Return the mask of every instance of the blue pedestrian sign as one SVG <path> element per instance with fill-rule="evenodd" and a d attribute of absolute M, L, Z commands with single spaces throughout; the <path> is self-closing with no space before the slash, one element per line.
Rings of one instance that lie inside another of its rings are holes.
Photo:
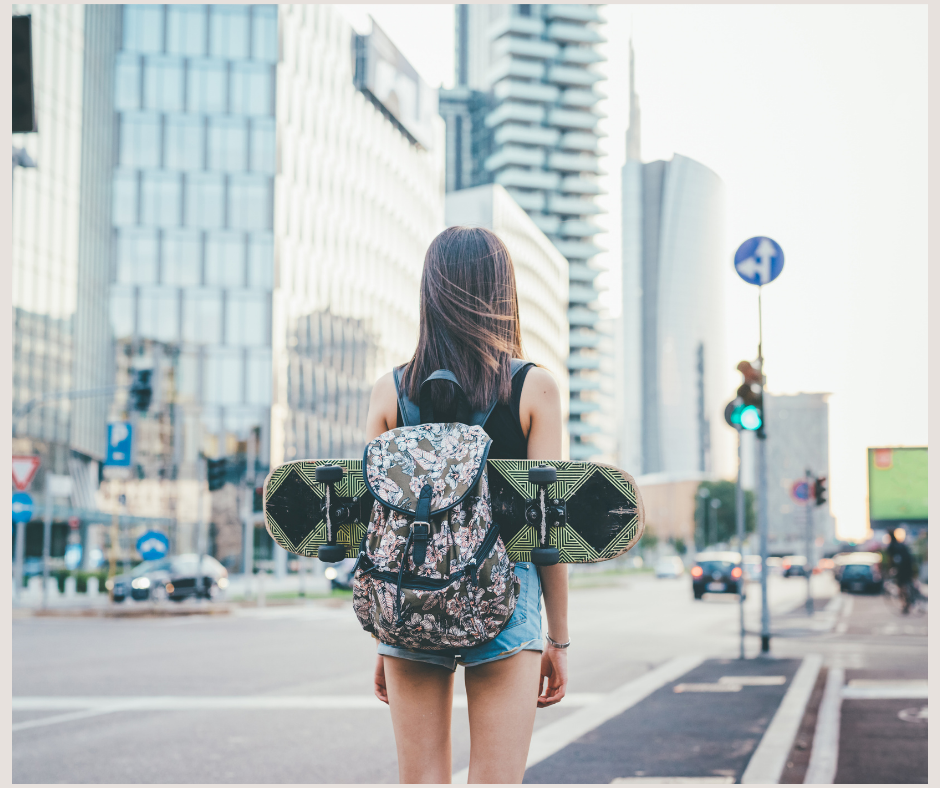
<path fill-rule="evenodd" d="M 31 520 L 33 511 L 33 501 L 30 495 L 24 492 L 15 492 L 12 497 L 12 521 L 15 523 L 27 523 Z"/>
<path fill-rule="evenodd" d="M 108 425 L 107 452 L 105 462 L 105 466 L 114 466 L 129 467 L 131 463 L 132 435 L 132 425 L 128 422 L 116 422 Z"/>
<path fill-rule="evenodd" d="M 807 480 L 798 480 L 791 486 L 791 494 L 795 501 L 799 503 L 806 503 L 810 497 L 810 486 Z"/>
<path fill-rule="evenodd" d="M 167 553 L 169 549 L 169 540 L 164 534 L 154 531 L 149 531 L 141 536 L 138 540 L 136 546 L 143 560 L 149 561 L 162 559 Z"/>
<path fill-rule="evenodd" d="M 784 254 L 781 247 L 770 238 L 761 236 L 751 238 L 740 245 L 734 257 L 734 265 L 737 273 L 747 283 L 760 286 L 765 285 L 777 278 L 783 270 L 784 264 Z"/>

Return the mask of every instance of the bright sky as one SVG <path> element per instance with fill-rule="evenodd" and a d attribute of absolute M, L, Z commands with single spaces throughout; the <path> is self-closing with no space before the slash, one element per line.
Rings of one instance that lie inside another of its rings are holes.
<path fill-rule="evenodd" d="M 737 360 L 755 358 L 757 341 L 756 289 L 737 279 L 730 262 L 737 244 L 755 235 L 769 235 L 782 245 L 787 262 L 780 278 L 764 289 L 764 351 L 769 390 L 775 393 L 830 392 L 830 503 L 841 537 L 863 536 L 867 523 L 866 446 L 927 445 L 927 5 L 662 5 L 606 5 L 608 81 L 600 86 L 610 97 L 601 107 L 606 113 L 608 235 L 600 237 L 611 295 L 604 304 L 619 312 L 619 177 L 628 117 L 628 37 L 633 34 L 642 118 L 642 157 L 647 161 L 683 154 L 711 167 L 726 183 L 728 199 L 728 272 L 726 277 L 727 385 L 729 400 L 738 382 Z M 345 5 L 352 22 L 370 13 L 431 85 L 453 85 L 453 5 Z M 897 391 L 904 391 L 904 405 L 896 404 Z"/>

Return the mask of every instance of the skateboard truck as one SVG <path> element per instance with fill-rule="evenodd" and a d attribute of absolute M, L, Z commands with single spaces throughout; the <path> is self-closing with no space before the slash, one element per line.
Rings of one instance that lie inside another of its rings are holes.
<path fill-rule="evenodd" d="M 566 506 L 563 499 L 548 499 L 548 485 L 556 482 L 557 477 L 556 468 L 548 466 L 539 466 L 528 469 L 528 483 L 537 485 L 538 491 L 536 497 L 527 502 L 525 516 L 527 523 L 539 530 L 539 545 L 531 549 L 531 561 L 538 566 L 549 566 L 559 563 L 560 557 L 558 549 L 549 545 L 550 539 L 550 528 L 559 528 L 564 526 L 566 521 Z"/>
<path fill-rule="evenodd" d="M 317 555 L 321 561 L 331 563 L 339 562 L 346 558 L 346 546 L 336 544 L 338 526 L 349 522 L 351 518 L 350 508 L 346 500 L 335 494 L 334 484 L 343 479 L 344 469 L 340 466 L 318 466 L 315 471 L 315 479 L 326 486 L 325 497 L 321 509 L 326 525 L 327 542 L 319 547 Z"/>

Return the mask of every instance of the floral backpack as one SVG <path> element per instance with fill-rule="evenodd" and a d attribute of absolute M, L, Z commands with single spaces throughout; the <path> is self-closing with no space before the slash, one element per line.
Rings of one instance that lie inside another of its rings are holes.
<path fill-rule="evenodd" d="M 363 628 L 388 645 L 424 650 L 467 649 L 493 639 L 511 619 L 521 587 L 493 519 L 487 477 L 486 462 L 491 440 L 482 427 L 496 404 L 495 400 L 486 411 L 472 412 L 455 376 L 445 369 L 434 372 L 422 383 L 420 408 L 402 392 L 397 368 L 394 374 L 404 426 L 387 431 L 368 444 L 364 454 L 363 471 L 367 487 L 376 499 L 354 574 L 354 609 Z M 458 419 L 462 414 L 467 422 L 435 423 L 428 385 L 434 379 L 454 382 L 458 397 Z M 527 365 L 525 361 L 512 360 L 512 376 Z"/>

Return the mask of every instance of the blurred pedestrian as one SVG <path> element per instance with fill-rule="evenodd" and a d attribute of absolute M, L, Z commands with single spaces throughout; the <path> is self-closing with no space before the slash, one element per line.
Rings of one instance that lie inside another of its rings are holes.
<path fill-rule="evenodd" d="M 903 596 L 904 601 L 903 612 L 908 613 L 916 592 L 913 587 L 914 567 L 913 557 L 910 550 L 897 535 L 897 529 L 889 531 L 889 543 L 885 552 L 891 566 L 891 572 L 897 585 Z"/>
<path fill-rule="evenodd" d="M 458 653 L 407 649 L 379 643 L 374 681 L 376 697 L 390 705 L 402 783 L 449 783 L 451 778 L 451 714 L 456 664 L 464 664 L 470 726 L 471 748 L 468 782 L 475 783 L 522 783 L 537 708 L 550 706 L 564 698 L 568 677 L 567 567 L 563 563 L 538 569 L 530 562 L 516 562 L 514 571 L 522 586 L 513 616 L 495 639 Z M 451 227 L 439 234 L 427 250 L 421 284 L 419 339 L 414 357 L 400 369 L 400 391 L 416 403 L 422 381 L 436 369 L 452 370 L 475 410 L 482 408 L 498 393 L 497 405 L 482 426 L 492 439 L 489 458 L 561 460 L 562 430 L 560 393 L 549 372 L 530 363 L 511 378 L 510 360 L 523 356 L 514 270 L 507 248 L 493 232 L 480 228 Z M 377 381 L 372 393 L 367 422 L 368 441 L 403 424 L 395 376 L 391 371 Z M 431 382 L 434 412 L 453 422 L 457 404 L 449 382 Z M 544 646 L 541 628 L 541 594 L 545 599 L 548 627 Z"/>

